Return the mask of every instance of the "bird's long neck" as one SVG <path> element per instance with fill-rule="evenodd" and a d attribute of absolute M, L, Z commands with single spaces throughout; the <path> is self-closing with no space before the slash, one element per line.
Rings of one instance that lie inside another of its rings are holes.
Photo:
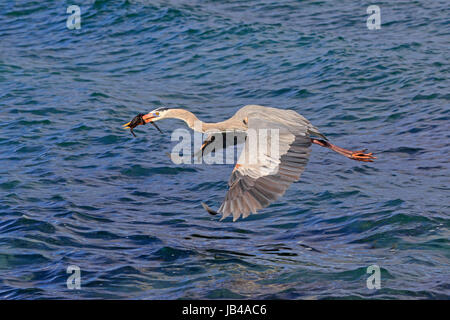
<path fill-rule="evenodd" d="M 170 109 L 164 117 L 165 118 L 173 118 L 183 120 L 192 130 L 201 132 L 205 132 L 211 130 L 224 131 L 228 130 L 239 129 L 229 125 L 230 119 L 226 120 L 222 122 L 212 123 L 207 123 L 200 120 L 191 112 L 183 109 Z"/>

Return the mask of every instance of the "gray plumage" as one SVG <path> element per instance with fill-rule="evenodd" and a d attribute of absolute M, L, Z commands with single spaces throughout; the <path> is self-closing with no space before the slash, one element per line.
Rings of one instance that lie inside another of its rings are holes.
<path fill-rule="evenodd" d="M 259 154 L 257 164 L 245 163 L 237 167 L 233 171 L 228 184 L 229 188 L 224 200 L 218 211 L 222 215 L 222 219 L 232 215 L 234 221 L 241 217 L 246 217 L 269 205 L 284 194 L 291 184 L 299 179 L 309 159 L 311 142 L 310 135 L 324 137 L 306 118 L 291 110 L 283 110 L 255 105 L 250 105 L 242 108 L 229 120 L 236 122 L 246 120 L 248 129 L 253 129 L 257 131 L 263 129 L 277 129 L 279 133 L 279 158 L 274 160 Z M 248 159 L 250 155 L 249 147 L 246 142 L 240 157 Z M 267 150 L 271 149 L 271 140 L 268 140 Z"/>
<path fill-rule="evenodd" d="M 166 118 L 176 118 L 185 121 L 190 128 L 203 132 L 214 132 L 218 133 L 233 132 L 247 133 L 250 129 L 258 131 L 276 129 L 279 133 L 279 151 L 276 159 L 267 153 L 258 155 L 257 164 L 247 161 L 239 161 L 254 156 L 251 150 L 250 139 L 246 139 L 238 164 L 233 171 L 228 184 L 229 189 L 222 204 L 218 210 L 222 215 L 222 219 L 232 215 L 234 221 L 241 217 L 246 217 L 264 208 L 284 194 L 290 185 L 299 179 L 307 164 L 310 152 L 311 140 L 310 135 L 327 139 L 308 120 L 293 110 L 285 110 L 255 105 L 247 105 L 239 110 L 230 119 L 216 123 L 203 123 L 192 113 L 183 109 L 168 109 L 158 108 L 150 113 L 148 119 L 154 121 Z M 211 213 L 216 213 L 205 205 L 203 206 Z M 266 147 L 271 150 L 271 139 Z"/>

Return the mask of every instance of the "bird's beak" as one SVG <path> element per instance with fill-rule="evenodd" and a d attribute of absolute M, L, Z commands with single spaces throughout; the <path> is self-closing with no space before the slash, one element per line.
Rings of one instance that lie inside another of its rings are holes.
<path fill-rule="evenodd" d="M 161 130 L 151 119 L 155 117 L 155 116 L 150 115 L 138 114 L 135 118 L 122 126 L 125 129 L 130 129 L 130 132 L 134 135 L 132 136 L 136 136 L 133 131 L 133 129 L 139 125 L 144 125 L 149 122 L 161 133 L 163 133 Z"/>
<path fill-rule="evenodd" d="M 158 127 L 154 121 L 150 121 L 155 118 L 157 117 L 155 116 L 151 113 L 149 114 L 145 115 L 141 118 L 143 119 L 145 123 L 151 123 L 162 135 L 163 133 L 163 131 Z"/>
<path fill-rule="evenodd" d="M 130 129 L 129 124 L 130 126 L 131 121 L 123 125 L 123 128 L 126 129 Z"/>

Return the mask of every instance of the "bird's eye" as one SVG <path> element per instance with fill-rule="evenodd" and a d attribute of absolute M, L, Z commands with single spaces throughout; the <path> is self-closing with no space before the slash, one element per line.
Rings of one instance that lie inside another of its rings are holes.
<path fill-rule="evenodd" d="M 158 116 L 159 116 L 159 112 L 155 112 L 155 115 Z"/>

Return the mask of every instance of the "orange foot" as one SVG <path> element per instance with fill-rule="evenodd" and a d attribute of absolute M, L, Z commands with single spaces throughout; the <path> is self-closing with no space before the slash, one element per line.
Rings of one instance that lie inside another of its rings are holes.
<path fill-rule="evenodd" d="M 377 157 L 373 156 L 373 153 L 365 153 L 366 149 L 363 150 L 355 151 L 351 153 L 348 157 L 351 159 L 359 161 L 369 162 L 373 162 L 373 159 L 377 159 L 375 158 Z"/>

